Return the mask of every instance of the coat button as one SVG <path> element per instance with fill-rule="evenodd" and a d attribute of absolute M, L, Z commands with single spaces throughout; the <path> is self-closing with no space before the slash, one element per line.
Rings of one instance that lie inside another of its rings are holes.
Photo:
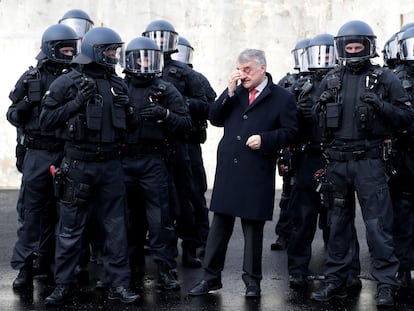
<path fill-rule="evenodd" d="M 237 158 L 234 158 L 233 160 L 234 164 L 237 164 L 238 162 Z"/>
<path fill-rule="evenodd" d="M 247 115 L 243 115 L 243 119 L 245 120 L 249 118 L 248 117 Z"/>
<path fill-rule="evenodd" d="M 236 138 L 239 142 L 241 140 L 241 136 L 237 136 Z"/>

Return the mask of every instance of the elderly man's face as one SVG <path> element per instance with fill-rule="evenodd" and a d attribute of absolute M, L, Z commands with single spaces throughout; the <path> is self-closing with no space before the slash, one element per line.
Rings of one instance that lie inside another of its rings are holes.
<path fill-rule="evenodd" d="M 264 79 L 266 70 L 266 66 L 264 65 L 260 65 L 253 61 L 249 61 L 247 62 L 242 64 L 238 64 L 237 69 L 239 70 L 241 78 L 241 81 L 244 87 L 250 90 L 250 89 L 255 87 L 261 83 Z"/>

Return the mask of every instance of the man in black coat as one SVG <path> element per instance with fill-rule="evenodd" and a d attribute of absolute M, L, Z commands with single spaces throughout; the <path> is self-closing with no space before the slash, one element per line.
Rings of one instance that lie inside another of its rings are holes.
<path fill-rule="evenodd" d="M 211 290 L 222 288 L 221 275 L 224 265 L 227 246 L 233 231 L 235 217 L 240 217 L 244 234 L 245 246 L 242 278 L 246 285 L 246 297 L 260 297 L 260 282 L 262 278 L 262 254 L 263 228 L 266 220 L 271 220 L 274 206 L 276 155 L 278 150 L 292 143 L 297 133 L 296 104 L 292 94 L 273 83 L 270 75 L 266 71 L 266 60 L 263 50 L 246 49 L 237 58 L 237 70 L 230 75 L 228 87 L 210 107 L 209 120 L 215 126 L 224 127 L 224 135 L 219 144 L 216 173 L 210 208 L 214 215 L 207 241 L 203 266 L 204 272 L 200 282 L 189 291 L 189 295 L 194 296 L 207 294 Z"/>

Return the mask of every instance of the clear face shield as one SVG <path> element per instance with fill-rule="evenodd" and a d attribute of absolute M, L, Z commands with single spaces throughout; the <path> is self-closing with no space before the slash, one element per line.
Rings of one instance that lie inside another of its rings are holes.
<path fill-rule="evenodd" d="M 80 47 L 80 41 L 78 40 L 64 40 L 60 41 L 52 41 L 47 43 L 47 46 L 50 52 L 50 59 L 57 62 L 66 63 L 71 63 L 74 57 L 78 54 Z"/>
<path fill-rule="evenodd" d="M 334 50 L 335 50 L 333 45 L 319 45 L 317 46 L 311 46 L 307 48 L 308 62 L 308 69 L 314 69 L 333 68 L 336 62 Z"/>
<path fill-rule="evenodd" d="M 94 58 L 97 63 L 102 64 L 108 66 L 113 66 L 117 64 L 121 58 L 124 48 L 124 44 L 122 43 L 116 43 L 114 44 L 107 44 L 94 46 Z"/>
<path fill-rule="evenodd" d="M 190 47 L 182 45 L 178 45 L 178 53 L 175 53 L 171 55 L 172 59 L 188 64 L 192 64 L 193 54 L 193 49 Z"/>
<path fill-rule="evenodd" d="M 68 26 L 72 28 L 80 38 L 83 38 L 87 31 L 88 32 L 93 26 L 93 24 L 89 21 L 84 19 L 74 18 L 68 18 L 61 21 L 60 24 L 63 24 Z"/>
<path fill-rule="evenodd" d="M 388 59 L 397 59 L 398 50 L 398 46 L 396 41 L 394 40 L 392 40 L 388 42 L 388 45 L 387 45 L 385 50 L 387 54 Z"/>
<path fill-rule="evenodd" d="M 303 49 L 294 49 L 296 50 L 292 50 L 292 54 L 294 59 L 294 69 L 295 69 L 299 70 L 300 68 L 301 59 L 301 55 L 303 51 Z"/>
<path fill-rule="evenodd" d="M 338 37 L 334 39 L 334 43 L 336 55 L 340 61 L 352 62 L 356 62 L 372 58 L 377 54 L 375 50 L 376 46 L 376 42 L 375 38 L 364 36 L 345 36 L 343 37 Z M 352 44 L 360 47 L 361 48 L 351 50 L 350 47 Z"/>
<path fill-rule="evenodd" d="M 162 52 L 171 52 L 176 50 L 177 49 L 178 41 L 179 37 L 177 33 L 172 32 L 168 31 L 150 31 L 145 34 L 145 37 L 146 36 L 153 40 L 160 48 Z"/>
<path fill-rule="evenodd" d="M 308 58 L 307 51 L 306 49 L 302 49 L 302 53 L 300 54 L 299 65 L 299 71 L 302 72 L 309 72 L 308 63 Z"/>
<path fill-rule="evenodd" d="M 162 72 L 163 62 L 163 56 L 161 51 L 151 50 L 134 50 L 126 53 L 122 64 L 125 70 L 134 74 L 138 75 L 159 74 Z"/>
<path fill-rule="evenodd" d="M 400 59 L 406 61 L 414 61 L 414 38 L 408 38 L 401 41 L 400 42 Z"/>

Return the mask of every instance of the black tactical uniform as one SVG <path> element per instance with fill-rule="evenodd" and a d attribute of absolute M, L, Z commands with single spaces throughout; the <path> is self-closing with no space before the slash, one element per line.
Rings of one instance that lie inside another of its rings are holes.
<path fill-rule="evenodd" d="M 394 211 L 394 233 L 395 251 L 400 263 L 397 279 L 400 281 L 401 293 L 405 294 L 411 283 L 411 265 L 413 258 L 414 226 L 414 189 L 412 181 L 414 174 L 414 133 L 412 128 L 408 131 L 400 131 L 395 134 L 393 141 L 393 156 L 391 161 L 392 165 L 393 173 L 390 177 L 390 190 Z M 413 53 L 414 43 L 414 27 L 407 29 L 401 37 L 400 45 L 403 53 L 400 54 L 401 64 L 394 71 L 409 95 L 412 102 L 414 95 L 414 57 Z"/>
<path fill-rule="evenodd" d="M 128 130 L 123 150 L 123 163 L 130 215 L 129 222 L 130 226 L 129 235 L 131 253 L 142 254 L 144 232 L 136 233 L 146 227 L 142 220 L 146 220 L 148 224 L 149 238 L 149 246 L 154 260 L 158 266 L 160 282 L 163 289 L 175 289 L 180 286 L 170 270 L 176 268 L 175 258 L 166 249 L 169 241 L 174 240 L 173 229 L 168 221 L 169 204 L 168 195 L 168 172 L 166 164 L 167 149 L 177 135 L 181 135 L 189 130 L 191 123 L 187 108 L 181 95 L 173 85 L 158 77 L 162 74 L 162 53 L 154 41 L 144 36 L 133 40 L 127 45 L 124 68 L 129 89 L 130 102 L 141 117 L 140 127 Z M 142 198 L 137 202 L 136 196 L 137 191 Z"/>
<path fill-rule="evenodd" d="M 80 257 L 82 248 L 82 239 L 90 207 L 96 208 L 97 217 L 105 237 L 103 264 L 110 286 L 108 298 L 128 303 L 138 300 L 140 296 L 129 291 L 130 275 L 126 226 L 126 201 L 123 170 L 120 158 L 120 145 L 128 123 L 133 123 L 134 117 L 127 95 L 128 90 L 122 79 L 115 74 L 114 67 L 118 60 L 116 56 L 123 44 L 118 34 L 106 27 L 98 27 L 89 31 L 82 40 L 82 52 L 73 62 L 84 65 L 81 72 L 74 70 L 62 76 L 53 83 L 43 99 L 40 121 L 43 130 L 56 130 L 59 137 L 65 140 L 64 158 L 59 168 L 54 170 L 55 192 L 59 199 L 60 216 L 57 228 L 55 266 L 55 281 L 57 286 L 52 294 L 46 298 L 46 304 L 61 304 L 71 295 L 75 269 Z"/>
<path fill-rule="evenodd" d="M 292 147 L 287 147 L 279 151 L 278 162 L 277 161 L 279 175 L 282 177 L 282 188 L 281 197 L 279 203 L 279 218 L 275 227 L 275 231 L 277 238 L 275 242 L 270 245 L 271 250 L 285 250 L 287 247 L 292 228 L 289 216 L 288 208 L 293 182 L 293 176 L 294 170 L 292 164 L 292 160 L 294 151 Z M 298 70 L 298 73 L 287 73 L 284 77 L 279 80 L 278 85 L 297 95 L 300 91 L 296 85 L 297 80 L 304 76 L 309 75 L 306 56 L 306 49 L 310 39 L 306 38 L 300 40 L 296 43 L 294 48 L 291 52 L 294 59 L 294 69 Z"/>
<path fill-rule="evenodd" d="M 397 77 L 389 70 L 371 64 L 370 59 L 375 56 L 375 35 L 366 23 L 359 21 L 352 21 L 343 25 L 335 38 L 338 58 L 345 63 L 327 74 L 322 82 L 319 103 L 324 125 L 332 140 L 326 150 L 328 160 L 326 180 L 332 185 L 332 195 L 329 216 L 330 236 L 328 246 L 328 254 L 325 269 L 325 282 L 321 288 L 313 292 L 311 298 L 320 301 L 325 301 L 335 297 L 346 297 L 344 287 L 352 254 L 349 250 L 353 239 L 352 223 L 354 215 L 346 202 L 350 193 L 356 192 L 362 211 L 367 233 L 367 240 L 372 257 L 371 270 L 372 277 L 377 281 L 377 305 L 381 307 L 393 305 L 393 292 L 399 285 L 395 277 L 399 264 L 394 252 L 394 246 L 392 234 L 393 224 L 393 216 L 390 195 L 387 183 L 388 178 L 384 158 L 388 156 L 388 139 L 395 128 L 404 128 L 412 122 L 412 112 L 408 97 Z"/>
<path fill-rule="evenodd" d="M 310 74 L 300 77 L 292 89 L 296 90 L 300 136 L 300 140 L 293 147 L 295 151 L 294 156 L 294 166 L 293 185 L 288 209 L 292 226 L 292 230 L 287 251 L 288 259 L 288 268 L 290 277 L 289 284 L 292 289 L 303 289 L 307 284 L 306 280 L 309 275 L 309 268 L 312 252 L 312 244 L 319 218 L 319 226 L 323 231 L 324 243 L 328 244 L 329 230 L 327 223 L 327 204 L 322 204 L 320 196 L 328 196 L 326 185 L 323 179 L 324 170 L 326 162 L 323 152 L 326 145 L 326 139 L 323 130 L 312 116 L 312 109 L 314 105 L 314 95 L 318 90 L 321 81 L 328 71 L 335 66 L 334 37 L 329 34 L 320 34 L 310 40 L 307 51 Z M 360 288 L 361 283 L 357 277 L 360 273 L 359 256 L 359 247 L 355 231 L 354 262 L 350 271 L 349 284 Z M 354 210 L 354 201 L 350 200 L 350 209 Z M 318 187 L 321 187 L 318 194 Z"/>
<path fill-rule="evenodd" d="M 76 54 L 77 40 L 76 33 L 69 27 L 62 25 L 54 25 L 47 28 L 42 37 L 41 51 L 38 56 L 39 64 L 25 72 L 18 81 L 9 96 L 13 103 L 8 109 L 7 117 L 10 122 L 18 128 L 19 139 L 24 149 L 27 149 L 24 162 L 20 163 L 23 172 L 17 208 L 19 221 L 21 225 L 18 231 L 18 240 L 15 245 L 11 261 L 12 268 L 21 270 L 13 284 L 13 288 L 19 288 L 32 285 L 33 267 L 33 260 L 36 256 L 36 269 L 35 274 L 51 274 L 50 270 L 54 255 L 54 229 L 56 221 L 56 204 L 53 192 L 52 176 L 49 171 L 50 165 L 56 165 L 61 161 L 63 154 L 63 141 L 55 136 L 55 131 L 43 130 L 39 126 L 40 104 L 43 95 L 55 79 L 70 67 L 73 55 L 67 56 L 60 53 L 59 48 L 72 48 Z"/>
<path fill-rule="evenodd" d="M 197 235 L 197 226 L 194 220 L 194 214 L 195 206 L 199 204 L 196 200 L 196 188 L 193 181 L 194 177 L 191 168 L 191 162 L 188 149 L 188 133 L 183 135 L 175 141 L 175 150 L 174 159 L 169 163 L 170 177 L 171 196 L 170 200 L 171 220 L 178 220 L 177 233 L 183 242 L 183 264 L 192 267 L 201 267 L 201 262 L 195 254 L 198 244 L 196 239 Z M 164 54 L 164 60 L 163 79 L 173 84 L 183 96 L 189 107 L 195 105 L 199 106 L 208 105 L 206 95 L 199 77 L 189 66 L 181 62 L 172 59 L 171 54 L 177 51 L 178 35 L 175 31 L 173 26 L 168 22 L 163 20 L 156 20 L 149 24 L 143 34 L 143 35 L 151 38 L 159 45 Z M 178 254 L 176 243 L 170 247 L 171 254 Z"/>
<path fill-rule="evenodd" d="M 207 188 L 207 179 L 203 161 L 201 145 L 207 140 L 207 122 L 209 106 L 216 99 L 216 94 L 206 77 L 199 72 L 192 70 L 198 76 L 200 84 L 205 94 L 206 100 L 201 100 L 192 98 L 188 98 L 187 102 L 191 119 L 191 130 L 188 136 L 188 149 L 195 190 L 193 194 L 193 215 L 189 214 L 190 220 L 182 218 L 179 224 L 186 226 L 187 222 L 192 222 L 191 218 L 194 217 L 196 230 L 195 245 L 203 254 L 209 230 L 209 223 L 208 210 L 205 195 Z M 188 40 L 180 36 L 178 44 L 178 52 L 171 55 L 172 59 L 183 62 L 193 69 L 192 60 L 194 50 Z M 183 248 L 187 250 L 187 257 L 184 253 L 183 260 L 184 264 L 199 266 L 198 261 L 191 258 L 197 258 L 194 249 L 191 245 L 186 246 L 187 241 L 183 241 Z"/>

